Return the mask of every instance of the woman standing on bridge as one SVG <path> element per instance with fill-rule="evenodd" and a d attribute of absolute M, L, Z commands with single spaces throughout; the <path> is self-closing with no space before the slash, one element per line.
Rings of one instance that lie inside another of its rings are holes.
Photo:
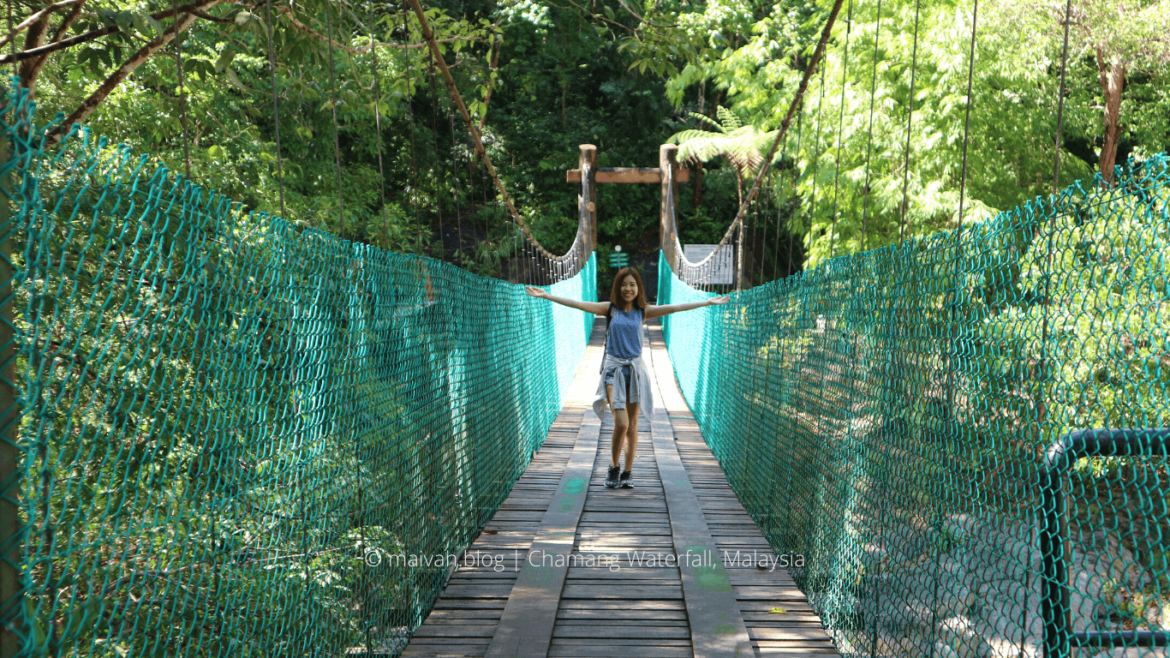
<path fill-rule="evenodd" d="M 637 424 L 639 408 L 644 409 L 648 417 L 653 411 L 653 400 L 646 368 L 641 358 L 642 346 L 644 340 L 643 325 L 645 320 L 706 306 L 725 304 L 730 300 L 728 296 L 716 297 L 699 302 L 659 306 L 647 304 L 642 278 L 636 267 L 621 268 L 615 277 L 609 302 L 588 302 L 553 296 L 543 289 L 530 286 L 526 288 L 527 294 L 607 318 L 608 322 L 605 351 L 596 398 L 593 404 L 594 411 L 601 417 L 607 399 L 613 412 L 614 424 L 610 465 L 605 485 L 611 488 L 633 488 L 631 473 L 637 445 Z M 619 472 L 619 464 L 623 442 L 626 446 L 625 469 Z"/>

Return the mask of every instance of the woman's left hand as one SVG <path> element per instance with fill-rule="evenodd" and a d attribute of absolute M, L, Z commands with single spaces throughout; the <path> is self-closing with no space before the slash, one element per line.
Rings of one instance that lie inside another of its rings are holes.
<path fill-rule="evenodd" d="M 714 305 L 720 305 L 728 303 L 730 299 L 729 295 L 723 295 L 725 296 L 711 298 L 708 300 L 709 304 Z"/>

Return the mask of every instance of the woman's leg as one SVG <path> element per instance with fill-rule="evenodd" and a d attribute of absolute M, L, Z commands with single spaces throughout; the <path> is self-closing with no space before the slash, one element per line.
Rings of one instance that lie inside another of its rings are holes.
<path fill-rule="evenodd" d="M 627 432 L 628 420 L 627 409 L 617 410 L 613 409 L 613 385 L 606 385 L 607 396 L 614 419 L 614 430 L 612 438 L 611 460 L 610 467 L 617 466 L 619 461 L 624 436 Z"/>
<path fill-rule="evenodd" d="M 637 441 L 638 403 L 627 403 L 625 411 L 628 419 L 626 433 L 626 446 L 625 471 L 632 471 L 632 467 L 636 451 Z M 615 463 L 618 458 L 615 456 Z"/>

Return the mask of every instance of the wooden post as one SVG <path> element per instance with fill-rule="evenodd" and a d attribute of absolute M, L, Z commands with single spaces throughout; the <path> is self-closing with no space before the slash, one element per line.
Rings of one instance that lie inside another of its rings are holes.
<path fill-rule="evenodd" d="M 745 242 L 745 221 L 741 218 L 737 231 L 735 243 L 736 247 L 736 255 L 735 291 L 744 290 L 743 279 L 743 265 Z"/>
<path fill-rule="evenodd" d="M 597 197 L 596 169 L 597 157 L 597 150 L 595 145 L 583 144 L 579 146 L 579 163 L 578 170 L 583 171 L 586 166 L 595 174 L 588 177 L 588 189 L 589 207 L 585 209 L 587 213 L 589 242 L 585 247 L 585 253 L 590 253 L 597 247 L 597 228 L 598 224 L 596 211 Z M 582 195 L 579 194 L 579 206 L 583 202 Z"/>
<path fill-rule="evenodd" d="M 20 487 L 20 452 L 17 446 L 19 421 L 21 413 L 17 396 L 15 367 L 17 354 L 15 330 L 12 252 L 12 236 L 15 231 L 12 214 L 12 202 L 4 192 L 0 192 L 0 298 L 0 607 L 0 658 L 16 656 L 21 650 L 20 633 L 24 603 L 21 593 L 21 522 L 17 503 Z M 11 133 L 0 136 L 0 167 L 13 156 Z M 10 174 L 0 179 L 4 191 L 11 191 L 14 177 Z M 0 106 L 7 100 L 0 89 Z"/>
<path fill-rule="evenodd" d="M 676 172 L 678 145 L 665 144 L 660 146 L 659 161 L 659 170 L 664 173 L 661 178 L 660 244 L 667 262 L 672 267 L 677 263 L 676 258 L 674 233 L 678 200 L 678 192 L 677 185 L 671 188 L 666 172 Z M 670 207 L 673 211 L 668 208 L 668 193 L 673 195 Z"/>

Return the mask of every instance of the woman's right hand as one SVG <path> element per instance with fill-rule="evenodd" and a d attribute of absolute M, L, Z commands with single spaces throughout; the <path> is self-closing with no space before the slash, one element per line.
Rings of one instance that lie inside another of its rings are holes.
<path fill-rule="evenodd" d="M 548 298 L 548 292 L 541 288 L 533 286 L 526 286 L 525 290 L 528 295 L 539 298 Z"/>

